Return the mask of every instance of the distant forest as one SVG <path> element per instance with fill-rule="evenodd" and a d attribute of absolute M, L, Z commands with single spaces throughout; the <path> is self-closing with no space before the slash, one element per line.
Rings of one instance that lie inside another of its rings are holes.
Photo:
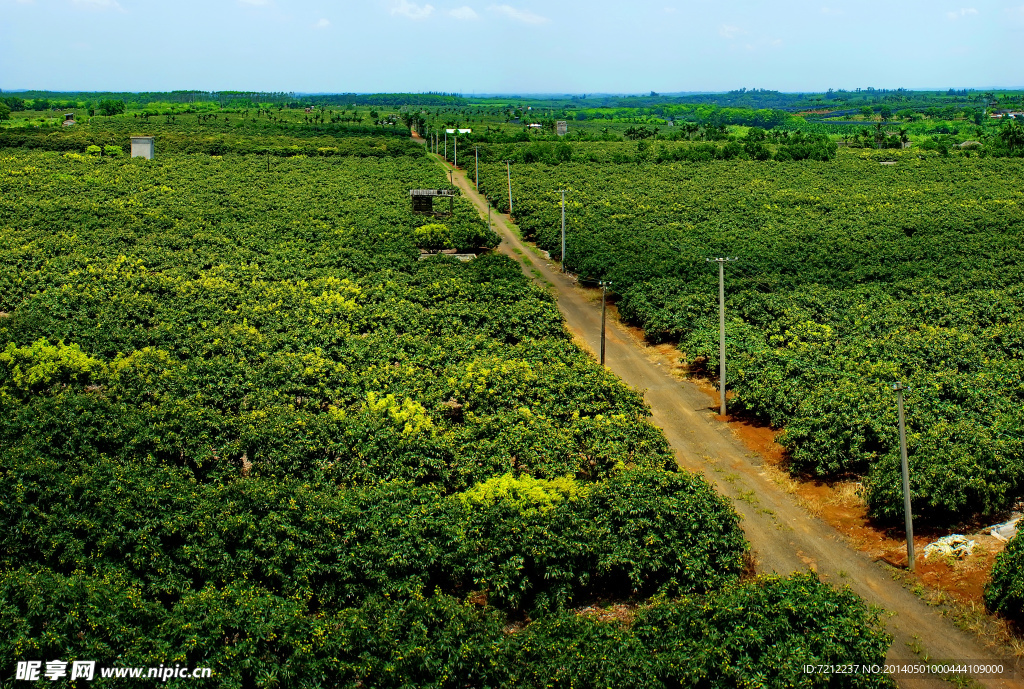
<path fill-rule="evenodd" d="M 944 91 L 917 91 L 905 89 L 880 89 L 830 90 L 823 92 L 786 93 L 771 90 L 743 88 L 726 92 L 705 93 L 626 95 L 587 94 L 579 95 L 523 96 L 516 95 L 468 97 L 461 94 L 436 92 L 417 93 L 337 94 L 307 94 L 291 92 L 217 91 L 188 90 L 164 92 L 61 92 L 36 90 L 0 92 L 0 98 L 13 109 L 28 100 L 38 110 L 43 103 L 59 108 L 83 102 L 119 100 L 132 109 L 152 103 L 217 103 L 222 107 L 273 105 L 295 108 L 314 106 L 417 106 L 444 107 L 491 103 L 542 103 L 567 109 L 614 108 L 647 108 L 676 105 L 711 105 L 730 108 L 771 109 L 792 112 L 820 109 L 835 109 L 890 106 L 895 108 L 966 107 L 1011 107 L 1024 105 L 1024 91 L 1001 91 L 952 88 Z"/>

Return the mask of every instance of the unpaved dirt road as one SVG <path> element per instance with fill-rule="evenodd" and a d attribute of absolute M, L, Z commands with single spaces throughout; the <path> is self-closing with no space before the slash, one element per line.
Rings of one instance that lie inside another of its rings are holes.
<path fill-rule="evenodd" d="M 609 320 L 606 332 L 606 365 L 629 385 L 643 393 L 652 413 L 652 422 L 662 428 L 682 467 L 703 474 L 717 490 L 731 500 L 742 519 L 742 526 L 758 562 L 758 571 L 785 574 L 809 568 L 834 585 L 848 585 L 868 602 L 884 609 L 887 629 L 895 637 L 886 660 L 891 663 L 955 662 L 1005 662 L 1011 659 L 993 655 L 972 635 L 963 632 L 898 583 L 884 567 L 846 545 L 842 535 L 801 508 L 763 472 L 759 456 L 746 450 L 710 407 L 708 397 L 693 384 L 673 378 L 649 348 L 621 326 Z M 509 216 L 491 212 L 492 223 L 503 241 L 497 250 L 519 261 L 526 275 L 553 290 L 568 326 L 580 344 L 597 353 L 600 347 L 601 306 L 554 263 L 537 256 L 509 227 Z M 466 172 L 455 171 L 455 180 L 464 195 L 476 205 L 483 218 L 487 217 L 487 201 L 475 191 Z M 1024 687 L 1024 678 L 1019 673 L 1015 679 L 974 676 L 983 687 Z M 898 678 L 901 687 L 948 687 L 952 684 L 938 678 Z M 438 156 L 434 158 L 448 170 L 452 167 Z"/>

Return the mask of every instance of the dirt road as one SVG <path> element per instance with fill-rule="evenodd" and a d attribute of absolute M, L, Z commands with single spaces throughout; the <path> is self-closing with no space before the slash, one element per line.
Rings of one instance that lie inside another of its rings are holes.
<path fill-rule="evenodd" d="M 974 636 L 963 632 L 892 578 L 891 572 L 845 544 L 844 537 L 825 523 L 811 516 L 767 476 L 757 455 L 746 450 L 710 407 L 708 397 L 693 384 L 673 378 L 652 350 L 619 325 L 609 321 L 606 338 L 606 365 L 629 385 L 642 392 L 652 411 L 652 422 L 662 428 L 682 467 L 703 474 L 720 493 L 731 499 L 742 520 L 743 528 L 756 556 L 759 571 L 784 574 L 809 568 L 834 585 L 847 585 L 871 604 L 884 608 L 887 628 L 895 638 L 886 660 L 892 663 L 913 663 L 946 661 L 991 663 L 1010 660 L 992 655 Z M 492 224 L 503 240 L 497 250 L 519 261 L 526 275 L 551 288 L 569 327 L 581 344 L 594 353 L 600 350 L 600 300 L 596 302 L 568 276 L 561 273 L 557 265 L 538 256 L 511 230 L 508 216 L 491 211 Z M 486 219 L 488 202 L 476 192 L 466 173 L 455 171 L 455 182 Z M 1024 687 L 1024 676 L 1013 679 L 975 676 L 980 684 L 987 687 Z M 899 679 L 903 687 L 941 687 L 950 685 L 942 679 Z M 451 166 L 435 156 L 448 170 Z"/>

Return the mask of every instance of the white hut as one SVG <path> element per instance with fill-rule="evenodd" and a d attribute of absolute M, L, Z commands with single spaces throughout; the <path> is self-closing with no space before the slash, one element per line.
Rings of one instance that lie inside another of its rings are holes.
<path fill-rule="evenodd" d="M 154 149 L 155 137 L 151 136 L 131 136 L 131 157 L 142 157 L 151 160 L 154 155 Z"/>

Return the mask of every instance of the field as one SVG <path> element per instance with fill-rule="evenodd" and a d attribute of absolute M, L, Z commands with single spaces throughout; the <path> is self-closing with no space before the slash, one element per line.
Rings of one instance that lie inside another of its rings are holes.
<path fill-rule="evenodd" d="M 429 221 L 409 211 L 408 189 L 446 186 L 443 172 L 414 145 L 354 132 L 309 156 L 301 149 L 267 157 L 252 148 L 301 145 L 225 132 L 221 152 L 173 149 L 151 161 L 85 154 L 80 133 L 56 134 L 44 150 L 0 148 L 0 467 L 4 531 L 0 538 L 0 654 L 9 659 L 91 659 L 106 667 L 181 665 L 212 668 L 216 686 L 672 686 L 710 679 L 726 687 L 769 679 L 770 686 L 812 685 L 796 668 L 805 663 L 882 662 L 889 643 L 876 611 L 809 574 L 757 578 L 745 570 L 747 548 L 734 511 L 702 478 L 678 470 L 662 433 L 648 422 L 644 400 L 572 343 L 551 296 L 528 282 L 512 260 L 486 254 L 466 264 L 440 255 L 421 261 L 416 230 Z M 453 245 L 484 250 L 498 240 L 462 198 L 447 223 Z M 887 685 L 885 677 L 859 676 L 841 686 Z M 538 192 L 537 213 L 551 205 Z"/>
<path fill-rule="evenodd" d="M 1019 91 L 909 91 L 904 89 L 795 94 L 743 89 L 726 93 L 634 96 L 599 95 L 563 97 L 466 97 L 455 94 L 365 94 L 301 95 L 281 93 L 197 92 L 151 93 L 69 93 L 27 92 L 0 96 L 0 121 L 6 107 L 12 110 L 6 129 L 53 132 L 69 112 L 77 119 L 76 130 L 103 139 L 102 133 L 126 133 L 126 128 L 160 134 L 165 147 L 173 140 L 196 153 L 212 145 L 261 143 L 284 155 L 290 145 L 307 150 L 333 145 L 328 138 L 309 148 L 310 141 L 273 141 L 267 138 L 302 139 L 373 134 L 404 137 L 410 125 L 424 136 L 444 138 L 446 129 L 471 128 L 473 133 L 460 135 L 463 144 L 556 141 L 555 121 L 567 121 L 569 141 L 617 141 L 650 137 L 666 140 L 715 140 L 744 135 L 751 126 L 782 134 L 825 135 L 854 147 L 899 147 L 903 143 L 944 149 L 968 141 L 991 142 L 1006 122 L 989 116 L 990 111 L 1020 109 L 1024 96 Z M 237 138 L 255 135 L 261 138 L 238 143 Z"/>
<path fill-rule="evenodd" d="M 676 161 L 652 148 L 645 155 L 640 144 L 574 144 L 566 156 L 531 163 L 507 146 L 481 149 L 480 186 L 497 208 L 507 210 L 506 157 L 519 160 L 511 169 L 515 218 L 524 233 L 557 256 L 560 251 L 559 189 L 567 189 L 567 268 L 584 278 L 612 280 L 623 316 L 644 329 L 649 339 L 678 341 L 681 354 L 695 369 L 714 375 L 718 365 L 717 272 L 706 257 L 738 256 L 726 269 L 728 385 L 735 394 L 731 407 L 782 428 L 792 471 L 825 478 L 862 477 L 870 510 L 883 524 L 902 520 L 896 406 L 891 383 L 907 383 L 907 423 L 915 516 L 936 524 L 979 523 L 1007 512 L 1024 494 L 1024 458 L 1021 314 L 1024 307 L 1021 242 L 1024 216 L 1019 160 L 908 151 L 840 151 L 832 161 Z M 617 155 L 594 153 L 602 148 L 626 149 Z"/>

